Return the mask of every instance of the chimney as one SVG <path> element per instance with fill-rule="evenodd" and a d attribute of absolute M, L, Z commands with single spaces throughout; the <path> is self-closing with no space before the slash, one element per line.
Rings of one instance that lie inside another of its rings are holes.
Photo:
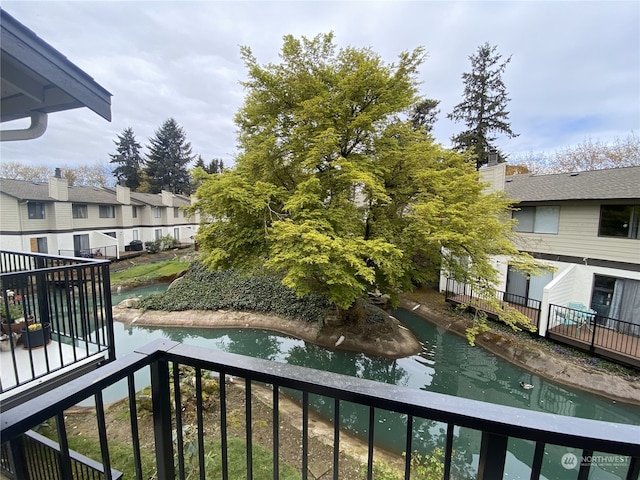
<path fill-rule="evenodd" d="M 161 195 L 163 205 L 170 207 L 174 206 L 173 196 L 172 192 L 166 190 L 162 190 L 161 193 L 162 197 Z"/>
<path fill-rule="evenodd" d="M 49 177 L 49 196 L 56 200 L 65 202 L 68 201 L 68 183 L 66 178 L 62 178 L 61 172 L 61 168 L 56 168 L 55 171 L 54 177 Z"/>
<path fill-rule="evenodd" d="M 128 187 L 121 185 L 117 184 L 119 185 L 116 185 L 116 198 L 118 202 L 127 205 L 131 203 L 130 196 L 130 190 Z"/>
<path fill-rule="evenodd" d="M 489 167 L 498 165 L 498 153 L 496 149 L 491 149 L 488 154 L 488 162 L 487 166 Z"/>

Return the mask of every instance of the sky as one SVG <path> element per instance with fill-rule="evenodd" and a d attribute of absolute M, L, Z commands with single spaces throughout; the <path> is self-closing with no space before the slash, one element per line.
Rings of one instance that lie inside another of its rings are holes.
<path fill-rule="evenodd" d="M 184 130 L 194 152 L 206 161 L 219 157 L 231 167 L 238 152 L 234 116 L 246 98 L 241 82 L 246 79 L 246 69 L 240 56 L 240 46 L 249 46 L 259 63 L 277 62 L 284 35 L 312 37 L 333 31 L 337 47 L 371 48 L 390 64 L 403 52 L 423 46 L 429 54 L 419 73 L 420 94 L 440 101 L 440 112 L 433 133 L 438 142 L 449 148 L 451 137 L 464 129 L 464 124 L 451 122 L 446 115 L 463 99 L 462 73 L 470 71 L 469 57 L 485 42 L 495 45 L 504 58 L 512 57 L 502 77 L 511 100 L 508 105 L 512 130 L 520 135 L 512 139 L 498 135 L 497 146 L 512 158 L 529 153 L 553 153 L 589 140 L 611 142 L 640 132 L 640 1 L 463 1 L 284 1 L 29 1 L 0 0 L 1 7 L 72 61 L 112 94 L 112 122 L 108 122 L 86 108 L 50 114 L 48 131 L 37 140 L 0 143 L 0 161 L 15 161 L 34 166 L 69 167 L 107 163 L 116 150 L 115 139 L 130 126 L 143 148 L 167 118 L 173 117 Z M 6 123 L 2 129 L 20 126 Z"/>

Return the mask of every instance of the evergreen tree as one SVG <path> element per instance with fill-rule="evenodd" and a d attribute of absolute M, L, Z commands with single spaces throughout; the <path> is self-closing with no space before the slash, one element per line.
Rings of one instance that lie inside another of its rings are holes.
<path fill-rule="evenodd" d="M 191 194 L 191 187 L 190 174 L 187 168 L 188 163 L 194 159 L 190 143 L 186 141 L 186 135 L 183 130 L 173 118 L 168 118 L 155 133 L 155 137 L 151 137 L 148 148 L 147 163 L 145 171 L 150 187 L 150 193 L 158 193 L 163 189 L 178 194 Z"/>
<path fill-rule="evenodd" d="M 411 116 L 411 121 L 414 129 L 423 131 L 426 134 L 430 134 L 437 119 L 437 115 L 441 111 L 436 107 L 441 103 L 437 100 L 431 99 L 425 99 L 417 104 L 413 109 Z"/>
<path fill-rule="evenodd" d="M 221 159 L 214 158 L 205 169 L 209 174 L 213 174 L 222 173 L 224 166 L 223 160 Z"/>
<path fill-rule="evenodd" d="M 118 136 L 118 140 L 115 141 L 117 154 L 110 154 L 111 159 L 110 163 L 119 164 L 112 172 L 119 184 L 123 184 L 133 190 L 137 190 L 141 182 L 141 171 L 143 164 L 143 160 L 140 154 L 140 144 L 136 141 L 134 132 L 132 128 L 128 127 Z"/>
<path fill-rule="evenodd" d="M 206 167 L 203 159 L 201 155 L 198 155 L 197 161 L 196 162 L 194 166 L 194 168 L 198 168 L 197 167 L 201 168 L 206 171 L 207 171 L 207 167 Z"/>
<path fill-rule="evenodd" d="M 502 75 L 511 57 L 500 63 L 502 57 L 497 51 L 497 47 L 486 43 L 479 47 L 476 54 L 469 57 L 472 68 L 471 73 L 463 73 L 462 77 L 464 85 L 463 101 L 454 107 L 448 117 L 456 122 L 463 121 L 468 129 L 452 137 L 453 147 L 459 151 L 469 151 L 475 155 L 477 169 L 488 162 L 488 155 L 491 150 L 497 148 L 491 143 L 497 138 L 492 134 L 501 133 L 511 138 L 518 136 L 512 130 L 508 120 L 509 113 L 506 109 L 509 101 L 507 91 L 502 79 Z"/>

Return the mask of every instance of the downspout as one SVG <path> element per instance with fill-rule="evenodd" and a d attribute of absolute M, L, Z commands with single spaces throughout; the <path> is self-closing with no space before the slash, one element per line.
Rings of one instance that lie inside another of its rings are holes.
<path fill-rule="evenodd" d="M 37 138 L 43 135 L 47 128 L 47 114 L 40 112 L 31 112 L 31 124 L 27 129 L 7 130 L 0 130 L 0 141 L 7 141 L 28 140 Z"/>

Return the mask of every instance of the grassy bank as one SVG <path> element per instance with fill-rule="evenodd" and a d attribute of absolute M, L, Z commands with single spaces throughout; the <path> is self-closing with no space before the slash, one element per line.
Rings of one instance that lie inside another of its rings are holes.
<path fill-rule="evenodd" d="M 113 272 L 110 275 L 112 285 L 140 285 L 157 281 L 167 278 L 171 278 L 183 272 L 188 269 L 190 262 L 186 261 L 181 261 L 177 259 L 171 259 L 152 263 L 148 263 L 140 265 L 136 265 L 121 271 Z"/>

